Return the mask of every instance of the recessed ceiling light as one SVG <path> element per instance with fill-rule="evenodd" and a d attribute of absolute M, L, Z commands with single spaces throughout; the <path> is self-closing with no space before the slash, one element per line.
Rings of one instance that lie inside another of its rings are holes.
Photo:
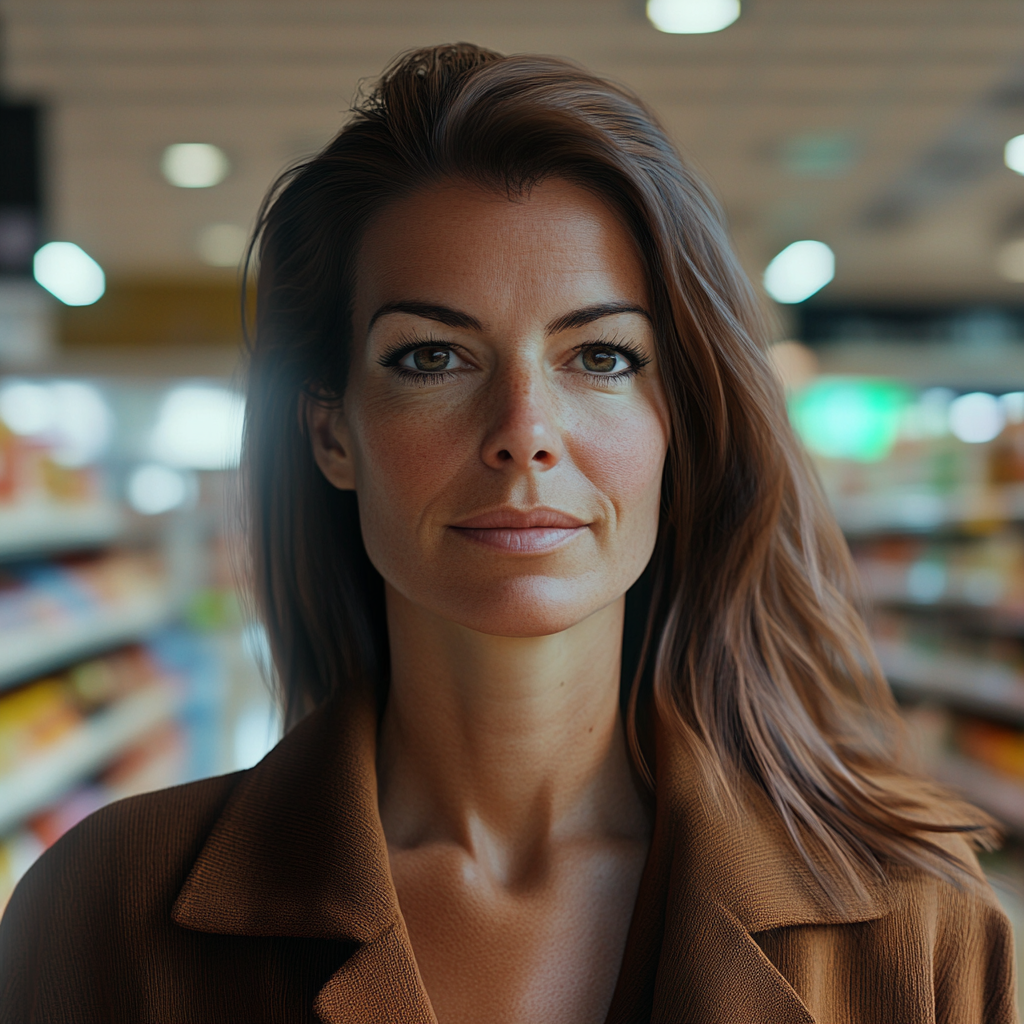
<path fill-rule="evenodd" d="M 61 241 L 55 241 L 43 245 L 35 254 L 33 260 L 33 273 L 35 281 L 65 304 L 72 306 L 83 306 L 95 303 L 105 293 L 105 275 L 99 264 L 75 243 Z"/>
<path fill-rule="evenodd" d="M 230 163 L 225 153 L 217 146 L 206 143 L 180 143 L 167 146 L 161 160 L 161 171 L 170 184 L 183 188 L 204 188 L 211 187 L 221 182 L 230 171 Z"/>
<path fill-rule="evenodd" d="M 648 19 L 659 31 L 675 34 L 704 34 L 720 31 L 736 21 L 740 14 L 740 0 L 648 0 L 646 8 Z"/>
<path fill-rule="evenodd" d="M 1005 144 L 1004 151 L 1004 161 L 1007 167 L 1019 174 L 1024 174 L 1024 135 L 1019 135 L 1012 138 Z"/>
<path fill-rule="evenodd" d="M 802 240 L 790 244 L 775 256 L 766 268 L 763 281 L 766 291 L 777 302 L 791 304 L 802 302 L 821 289 L 833 279 L 835 268 L 834 252 L 825 243 L 814 240 Z"/>

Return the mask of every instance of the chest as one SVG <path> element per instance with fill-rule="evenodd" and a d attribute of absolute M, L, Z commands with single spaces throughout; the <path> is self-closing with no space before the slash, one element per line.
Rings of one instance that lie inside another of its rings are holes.
<path fill-rule="evenodd" d="M 605 1020 L 618 976 L 642 868 L 642 851 L 573 851 L 538 866 L 511 886 L 497 885 L 458 850 L 440 848 L 392 854 L 392 869 L 400 904 L 420 974 L 440 1024 L 530 1022 L 558 1024 L 600 1024 Z"/>

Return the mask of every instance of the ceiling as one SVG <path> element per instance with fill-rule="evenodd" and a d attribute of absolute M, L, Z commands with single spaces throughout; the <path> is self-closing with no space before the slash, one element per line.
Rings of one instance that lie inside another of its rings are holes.
<path fill-rule="evenodd" d="M 211 223 L 251 224 L 261 196 L 275 175 L 291 161 L 323 144 L 339 126 L 360 80 L 372 78 L 396 52 L 408 47 L 462 38 L 505 51 L 539 51 L 566 55 L 631 86 L 653 105 L 685 155 L 702 170 L 724 203 L 742 260 L 756 278 L 777 249 L 798 238 L 820 238 L 837 252 L 837 275 L 821 297 L 844 301 L 1024 300 L 1024 285 L 1004 283 L 994 270 L 994 251 L 1007 236 L 1024 231 L 1024 179 L 1001 164 L 1003 142 L 1024 130 L 1024 3 L 1014 0 L 745 0 L 741 20 L 714 36 L 668 36 L 646 23 L 641 0 L 371 0 L 0 0 L 4 30 L 3 83 L 9 97 L 46 101 L 50 233 L 81 244 L 114 275 L 217 276 L 196 254 L 198 232 Z M 182 141 L 216 142 L 229 154 L 235 170 L 220 186 L 201 190 L 177 190 L 162 179 L 158 164 L 165 145 Z"/>

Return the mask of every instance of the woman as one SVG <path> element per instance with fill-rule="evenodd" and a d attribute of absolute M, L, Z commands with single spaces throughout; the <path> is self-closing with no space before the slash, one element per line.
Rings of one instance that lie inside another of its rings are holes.
<path fill-rule="evenodd" d="M 122 802 L 94 815 L 46 854 L 17 890 L 3 924 L 4 1021 L 754 1022 L 999 1022 L 1016 1020 L 1009 926 L 980 875 L 970 845 L 990 838 L 980 813 L 944 799 L 901 767 L 896 712 L 851 602 L 847 551 L 788 426 L 752 293 L 730 254 L 716 207 L 638 99 L 562 60 L 503 56 L 463 44 L 402 56 L 325 151 L 283 178 L 261 215 L 257 326 L 251 352 L 246 452 L 254 582 L 291 730 L 255 769 Z"/>

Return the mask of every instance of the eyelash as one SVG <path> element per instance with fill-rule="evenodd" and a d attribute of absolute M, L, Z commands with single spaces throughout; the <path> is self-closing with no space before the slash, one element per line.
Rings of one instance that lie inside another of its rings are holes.
<path fill-rule="evenodd" d="M 400 342 L 383 353 L 378 361 L 381 366 L 391 369 L 398 378 L 423 387 L 443 383 L 454 378 L 454 371 L 445 371 L 430 373 L 417 371 L 400 365 L 400 361 L 407 355 L 419 349 L 433 346 L 459 353 L 459 348 L 451 343 L 438 338 L 420 337 Z M 620 354 L 629 360 L 630 366 L 613 374 L 600 374 L 583 371 L 594 380 L 605 386 L 637 376 L 650 362 L 650 358 L 632 343 L 622 340 L 606 342 L 594 341 L 576 346 L 573 350 L 576 356 L 587 350 L 608 350 Z"/>

